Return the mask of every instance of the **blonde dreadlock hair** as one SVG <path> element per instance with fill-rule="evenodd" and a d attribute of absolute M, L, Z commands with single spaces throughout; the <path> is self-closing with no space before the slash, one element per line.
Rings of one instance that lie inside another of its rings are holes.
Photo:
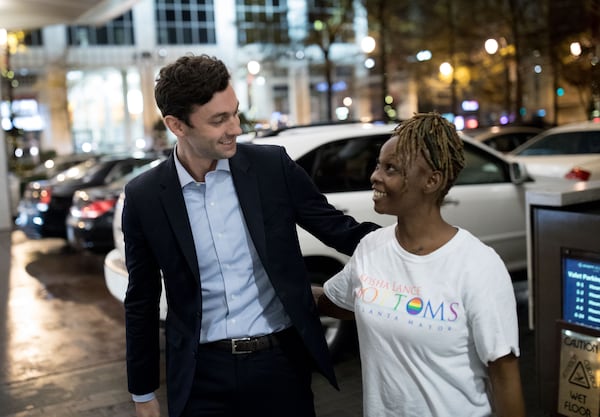
<path fill-rule="evenodd" d="M 393 135 L 397 137 L 395 153 L 403 162 L 403 166 L 408 167 L 413 163 L 419 154 L 423 156 L 432 169 L 440 171 L 445 182 L 438 197 L 437 203 L 441 205 L 445 196 L 454 183 L 458 175 L 465 165 L 465 160 L 462 141 L 459 137 L 453 124 L 436 112 L 414 114 L 412 118 L 400 123 L 394 130 Z"/>

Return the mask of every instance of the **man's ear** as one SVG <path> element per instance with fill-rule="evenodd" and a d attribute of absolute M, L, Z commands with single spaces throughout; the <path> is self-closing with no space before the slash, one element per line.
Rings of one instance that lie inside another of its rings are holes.
<path fill-rule="evenodd" d="M 185 132 L 185 125 L 182 121 L 172 115 L 168 115 L 163 118 L 164 123 L 169 130 L 178 138 L 184 136 Z"/>

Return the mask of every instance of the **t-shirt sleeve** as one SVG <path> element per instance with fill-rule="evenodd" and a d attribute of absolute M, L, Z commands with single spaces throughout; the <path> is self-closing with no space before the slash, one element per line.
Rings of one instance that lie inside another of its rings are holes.
<path fill-rule="evenodd" d="M 329 299 L 335 304 L 340 307 L 354 312 L 354 289 L 353 278 L 356 270 L 355 265 L 358 249 L 350 260 L 339 273 L 338 273 L 324 283 L 324 292 Z"/>
<path fill-rule="evenodd" d="M 485 265 L 473 279 L 470 294 L 467 299 L 467 310 L 478 356 L 482 362 L 486 364 L 512 352 L 516 356 L 520 356 L 519 343 L 519 331 L 515 297 L 511 278 L 502 260 L 491 248 L 486 248 L 490 250 L 484 255 L 486 260 Z"/>

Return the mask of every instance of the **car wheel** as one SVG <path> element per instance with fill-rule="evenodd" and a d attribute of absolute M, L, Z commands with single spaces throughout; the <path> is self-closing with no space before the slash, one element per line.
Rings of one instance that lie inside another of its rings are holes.
<path fill-rule="evenodd" d="M 350 340 L 355 331 L 355 325 L 354 321 L 345 320 L 341 320 L 327 316 L 321 316 L 320 318 L 325 338 L 331 354 L 334 359 L 340 356 L 347 344 Z M 319 273 L 309 273 L 310 283 L 314 286 L 322 287 L 323 283 L 330 277 Z"/>

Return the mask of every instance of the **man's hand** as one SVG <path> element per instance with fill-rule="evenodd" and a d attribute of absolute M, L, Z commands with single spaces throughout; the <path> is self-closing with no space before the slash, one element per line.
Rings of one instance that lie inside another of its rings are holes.
<path fill-rule="evenodd" d="M 136 416 L 139 417 L 160 417 L 160 408 L 158 400 L 155 398 L 147 402 L 135 402 Z"/>

